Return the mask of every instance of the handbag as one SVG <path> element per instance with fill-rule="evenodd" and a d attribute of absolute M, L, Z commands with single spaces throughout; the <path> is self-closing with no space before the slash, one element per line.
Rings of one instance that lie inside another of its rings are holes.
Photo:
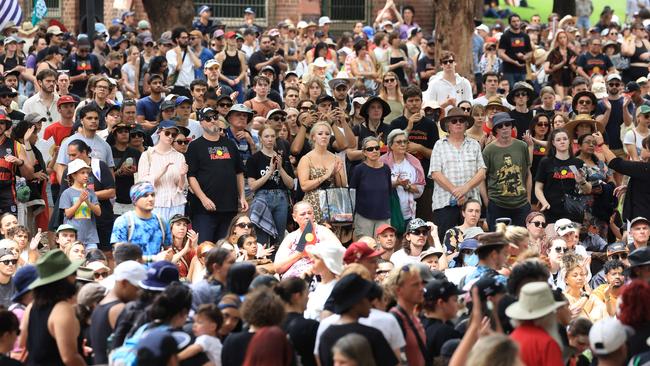
<path fill-rule="evenodd" d="M 582 223 L 584 219 L 584 215 L 586 208 L 585 196 L 578 197 L 565 193 L 563 203 L 564 210 L 571 219 L 575 222 Z M 579 220 L 576 219 L 579 218 Z"/>
<path fill-rule="evenodd" d="M 390 196 L 390 210 L 391 216 L 390 221 L 391 225 L 396 231 L 398 235 L 402 235 L 406 229 L 406 222 L 403 215 L 401 208 L 401 204 L 396 190 L 392 188 Z"/>
<path fill-rule="evenodd" d="M 323 220 L 328 223 L 345 224 L 352 224 L 354 220 L 356 193 L 355 188 L 347 188 L 343 187 L 339 188 L 332 187 L 318 190 L 319 204 L 323 216 Z"/>

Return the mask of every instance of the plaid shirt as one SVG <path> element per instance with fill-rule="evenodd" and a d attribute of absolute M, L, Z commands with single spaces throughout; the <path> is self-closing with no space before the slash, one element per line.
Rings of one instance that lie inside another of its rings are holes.
<path fill-rule="evenodd" d="M 475 139 L 465 138 L 459 150 L 449 142 L 448 137 L 437 141 L 432 151 L 429 171 L 428 174 L 430 178 L 433 172 L 441 172 L 454 186 L 460 186 L 466 183 L 473 178 L 480 169 L 486 169 L 481 150 L 480 144 Z M 442 188 L 439 184 L 435 184 L 432 197 L 432 209 L 434 210 L 443 208 L 449 205 L 452 198 L 451 193 Z M 466 198 L 473 198 L 480 201 L 480 195 L 478 186 L 468 192 Z"/>

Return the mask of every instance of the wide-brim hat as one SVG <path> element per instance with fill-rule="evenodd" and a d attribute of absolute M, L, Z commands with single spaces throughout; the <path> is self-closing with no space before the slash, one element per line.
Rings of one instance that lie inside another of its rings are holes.
<path fill-rule="evenodd" d="M 326 267 L 333 273 L 337 275 L 340 275 L 344 268 L 344 257 L 346 249 L 339 243 L 332 241 L 323 241 L 325 242 L 320 242 L 315 245 L 308 245 L 305 249 L 309 255 L 316 256 L 322 259 Z"/>
<path fill-rule="evenodd" d="M 604 134 L 604 127 L 589 115 L 585 114 L 579 114 L 574 119 L 567 123 L 564 127 L 567 131 L 571 139 L 577 139 L 577 136 L 575 135 L 575 131 L 578 125 L 583 124 L 588 124 L 591 128 L 593 134 L 597 131 Z"/>
<path fill-rule="evenodd" d="M 523 90 L 527 92 L 528 96 L 527 106 L 530 107 L 532 104 L 534 99 L 536 98 L 536 94 L 534 90 L 531 85 L 526 82 L 516 82 L 512 89 L 508 94 L 506 98 L 509 104 L 515 106 L 515 101 L 514 96 L 516 92 Z"/>
<path fill-rule="evenodd" d="M 650 247 L 641 247 L 636 249 L 629 254 L 628 257 L 629 264 L 628 269 L 629 269 L 641 266 L 650 265 Z"/>
<path fill-rule="evenodd" d="M 250 123 L 250 122 L 254 116 L 254 113 L 252 109 L 243 104 L 234 104 L 231 108 L 227 113 L 225 117 L 227 121 L 229 115 L 233 112 L 240 112 L 245 113 L 248 115 L 247 122 Z"/>
<path fill-rule="evenodd" d="M 382 120 L 391 113 L 391 109 L 388 103 L 379 97 L 377 96 L 373 96 L 369 98 L 368 98 L 365 103 L 361 106 L 360 114 L 363 118 L 368 119 L 368 109 L 370 105 L 374 102 L 378 102 L 381 104 L 383 111 L 382 116 Z"/>
<path fill-rule="evenodd" d="M 503 105 L 502 98 L 498 96 L 493 96 L 495 97 L 489 97 L 488 102 L 485 107 L 486 109 L 493 108 L 497 109 L 501 112 L 509 112 L 510 110 L 507 106 Z"/>
<path fill-rule="evenodd" d="M 474 123 L 474 118 L 465 114 L 461 108 L 457 107 L 452 107 L 446 116 L 441 119 L 440 124 L 441 129 L 445 132 L 449 132 L 448 131 L 447 125 L 450 120 L 458 118 L 462 118 L 465 122 L 466 128 L 468 129 L 472 127 Z"/>
<path fill-rule="evenodd" d="M 578 101 L 580 98 L 585 96 L 590 98 L 592 102 L 592 103 L 594 110 L 596 106 L 598 101 L 595 94 L 590 91 L 582 91 L 575 94 L 572 101 L 572 108 L 575 113 L 576 110 Z"/>
<path fill-rule="evenodd" d="M 547 282 L 532 282 L 523 286 L 520 292 L 518 301 L 508 306 L 505 311 L 506 315 L 512 319 L 519 320 L 532 320 L 541 318 L 547 315 L 566 304 L 564 301 L 559 302 L 555 301 L 551 290 Z"/>
<path fill-rule="evenodd" d="M 14 275 L 13 282 L 16 288 L 16 292 L 12 296 L 10 301 L 15 302 L 25 294 L 30 291 L 29 285 L 34 282 L 38 277 L 38 272 L 35 266 L 31 265 L 25 265 L 17 270 Z"/>
<path fill-rule="evenodd" d="M 372 282 L 366 280 L 356 273 L 351 273 L 341 278 L 333 287 L 330 297 L 333 303 L 333 309 L 335 313 L 340 314 L 345 312 L 366 297 L 367 297 L 373 286 Z"/>
<path fill-rule="evenodd" d="M 487 248 L 508 246 L 508 244 L 503 234 L 499 233 L 484 233 L 486 234 L 481 234 L 477 237 L 478 243 L 478 247 L 477 245 L 476 251 L 481 251 Z"/>
<path fill-rule="evenodd" d="M 38 278 L 28 286 L 30 290 L 52 283 L 65 278 L 75 273 L 84 261 L 85 260 L 80 260 L 72 262 L 67 257 L 64 252 L 59 249 L 54 249 L 45 254 L 37 261 L 36 266 L 38 273 Z"/>

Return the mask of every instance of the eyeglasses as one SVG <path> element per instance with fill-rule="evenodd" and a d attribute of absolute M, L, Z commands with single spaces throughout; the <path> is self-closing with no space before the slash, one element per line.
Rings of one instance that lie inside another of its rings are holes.
<path fill-rule="evenodd" d="M 380 149 L 380 147 L 378 146 L 373 146 L 369 147 L 366 147 L 364 150 L 367 152 L 379 151 Z"/>
<path fill-rule="evenodd" d="M 219 102 L 218 107 L 227 108 L 231 108 L 233 104 L 231 103 L 220 103 Z"/>
<path fill-rule="evenodd" d="M 182 145 L 186 145 L 190 142 L 187 140 L 175 140 L 174 142 L 177 144 Z"/>
<path fill-rule="evenodd" d="M 564 253 L 568 252 L 568 248 L 566 247 L 555 247 L 554 249 L 556 253 Z"/>
<path fill-rule="evenodd" d="M 0 261 L 0 263 L 2 263 L 7 266 L 12 265 L 17 265 L 18 261 L 17 259 L 7 259 L 9 260 L 4 260 Z"/>
<path fill-rule="evenodd" d="M 578 100 L 577 104 L 580 105 L 591 105 L 592 103 L 592 101 L 590 100 Z"/>
<path fill-rule="evenodd" d="M 495 129 L 499 129 L 507 127 L 512 127 L 512 123 L 510 122 L 505 122 L 501 124 L 500 124 L 495 127 Z"/>
<path fill-rule="evenodd" d="M 465 112 L 471 112 L 471 108 L 469 107 L 460 107 L 462 111 L 463 110 Z"/>
<path fill-rule="evenodd" d="M 530 223 L 539 228 L 540 227 L 545 228 L 547 227 L 547 223 L 546 222 L 538 221 L 533 221 Z"/>
<path fill-rule="evenodd" d="M 391 83 L 396 81 L 396 79 L 394 78 L 390 78 L 392 79 L 384 79 L 384 83 Z"/>
<path fill-rule="evenodd" d="M 247 229 L 253 228 L 253 224 L 251 223 L 239 223 L 235 225 L 236 227 L 244 229 L 245 228 L 249 228 Z"/>
<path fill-rule="evenodd" d="M 409 234 L 419 236 L 424 236 L 428 235 L 429 231 L 430 230 L 414 230 L 409 232 L 411 233 Z"/>
<path fill-rule="evenodd" d="M 178 134 L 177 132 L 173 132 L 168 130 L 165 130 L 164 133 L 165 136 L 168 137 L 176 138 Z"/>
<path fill-rule="evenodd" d="M 451 64 L 452 64 L 456 61 L 452 59 L 449 60 L 444 60 L 440 62 L 444 65 Z"/>
<path fill-rule="evenodd" d="M 278 121 L 284 122 L 286 121 L 286 117 L 284 116 L 274 116 L 270 118 L 268 119 L 270 120 L 274 120 L 272 121 L 280 122 Z"/>
<path fill-rule="evenodd" d="M 394 144 L 403 145 L 407 145 L 409 141 L 407 140 L 394 140 L 393 142 Z"/>
<path fill-rule="evenodd" d="M 609 259 L 614 260 L 625 260 L 628 258 L 628 254 L 626 253 L 616 253 L 608 256 Z"/>
<path fill-rule="evenodd" d="M 516 97 L 520 97 L 527 96 L 529 95 L 525 92 L 518 92 L 513 95 Z"/>
<path fill-rule="evenodd" d="M 108 276 L 108 272 L 106 271 L 102 271 L 104 272 L 95 272 L 93 273 L 93 277 L 96 279 L 102 278 L 106 278 Z"/>
<path fill-rule="evenodd" d="M 464 120 L 460 118 L 455 118 L 457 119 L 453 119 L 448 122 L 450 124 L 462 124 L 466 122 Z"/>

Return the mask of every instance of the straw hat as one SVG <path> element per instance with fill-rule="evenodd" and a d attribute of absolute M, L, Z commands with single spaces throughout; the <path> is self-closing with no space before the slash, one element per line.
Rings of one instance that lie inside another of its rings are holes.
<path fill-rule="evenodd" d="M 567 123 L 564 127 L 568 132 L 569 136 L 573 139 L 576 139 L 575 132 L 576 129 L 579 124 L 588 124 L 591 128 L 593 134 L 597 131 L 604 134 L 604 127 L 590 116 L 591 115 L 585 114 L 579 114 L 574 119 Z"/>
<path fill-rule="evenodd" d="M 462 118 L 465 122 L 466 128 L 468 129 L 472 127 L 474 123 L 474 118 L 465 114 L 462 109 L 458 107 L 455 107 L 450 109 L 449 113 L 443 118 L 441 119 L 440 124 L 441 128 L 444 132 L 448 132 L 447 126 L 449 121 L 456 118 Z"/>
<path fill-rule="evenodd" d="M 511 318 L 517 320 L 532 320 L 542 318 L 567 303 L 563 301 L 559 302 L 555 301 L 551 290 L 547 282 L 532 282 L 523 286 L 519 296 L 519 300 L 506 308 L 506 315 Z"/>
<path fill-rule="evenodd" d="M 485 107 L 486 109 L 493 108 L 498 109 L 498 112 L 510 112 L 509 108 L 503 105 L 502 98 L 498 96 L 493 96 L 488 99 L 488 102 Z"/>

